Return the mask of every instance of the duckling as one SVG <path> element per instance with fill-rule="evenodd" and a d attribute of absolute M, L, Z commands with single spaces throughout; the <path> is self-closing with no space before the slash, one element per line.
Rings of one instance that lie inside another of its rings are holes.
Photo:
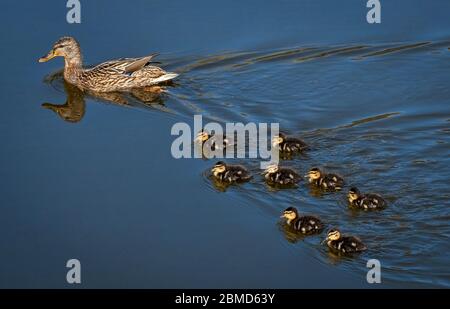
<path fill-rule="evenodd" d="M 356 187 L 352 187 L 349 191 L 347 196 L 349 202 L 351 206 L 362 209 L 367 210 L 381 209 L 387 207 L 387 202 L 379 195 L 374 193 L 362 194 Z"/>
<path fill-rule="evenodd" d="M 229 146 L 231 145 L 230 140 L 225 136 L 219 137 L 215 134 L 211 134 L 207 131 L 202 129 L 197 135 L 197 136 L 194 141 L 202 145 L 206 144 L 208 148 L 206 149 L 211 149 L 212 151 L 220 149 L 224 149 Z"/>
<path fill-rule="evenodd" d="M 313 168 L 304 176 L 309 178 L 309 183 L 326 190 L 335 191 L 341 190 L 343 185 L 344 185 L 344 181 L 343 178 L 335 174 L 329 173 L 328 174 L 323 172 L 318 168 Z"/>
<path fill-rule="evenodd" d="M 299 216 L 297 209 L 293 207 L 288 207 L 283 213 L 282 218 L 286 219 L 286 223 L 295 230 L 303 234 L 313 234 L 322 232 L 324 225 L 319 219 L 313 216 Z"/>
<path fill-rule="evenodd" d="M 327 234 L 327 238 L 325 240 L 329 248 L 344 254 L 360 252 L 366 250 L 367 248 L 362 242 L 359 238 L 352 236 L 342 236 L 339 230 L 335 229 L 331 229 Z"/>
<path fill-rule="evenodd" d="M 215 165 L 211 170 L 213 176 L 218 180 L 222 182 L 231 184 L 232 183 L 237 183 L 249 181 L 252 177 L 248 170 L 244 167 L 239 165 L 228 165 L 221 161 L 218 161 Z"/>
<path fill-rule="evenodd" d="M 269 165 L 266 169 L 262 174 L 264 177 L 267 183 L 274 185 L 280 185 L 284 186 L 289 185 L 294 185 L 298 183 L 301 179 L 299 175 L 293 170 L 289 168 L 284 167 L 280 167 L 277 165 Z"/>
<path fill-rule="evenodd" d="M 308 149 L 308 145 L 300 139 L 292 137 L 288 137 L 285 135 L 279 132 L 278 136 L 275 136 L 272 141 L 272 146 L 274 147 L 278 147 L 280 151 L 281 152 L 290 154 L 302 152 Z"/>

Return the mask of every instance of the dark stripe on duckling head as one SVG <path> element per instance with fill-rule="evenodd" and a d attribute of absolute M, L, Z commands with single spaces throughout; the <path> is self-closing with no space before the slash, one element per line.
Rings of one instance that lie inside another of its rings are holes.
<path fill-rule="evenodd" d="M 284 212 L 293 212 L 297 213 L 298 212 L 296 208 L 292 207 L 289 207 L 285 209 Z"/>
<path fill-rule="evenodd" d="M 355 187 L 351 187 L 349 190 L 349 194 L 354 194 L 359 195 L 360 193 L 359 189 L 358 189 Z"/>

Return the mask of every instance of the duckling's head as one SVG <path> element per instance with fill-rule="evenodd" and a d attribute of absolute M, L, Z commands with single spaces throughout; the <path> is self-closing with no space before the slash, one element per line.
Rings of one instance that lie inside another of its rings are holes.
<path fill-rule="evenodd" d="M 310 180 L 316 180 L 320 178 L 322 174 L 321 170 L 320 169 L 315 167 L 316 168 L 312 168 L 307 174 L 306 177 L 309 177 Z"/>
<path fill-rule="evenodd" d="M 351 187 L 349 191 L 347 196 L 350 203 L 351 203 L 357 199 L 358 199 L 360 195 L 360 191 L 355 187 Z"/>
<path fill-rule="evenodd" d="M 40 58 L 38 62 L 46 62 L 58 56 L 66 58 L 66 62 L 73 64 L 81 64 L 81 52 L 79 44 L 73 37 L 62 37 L 55 43 L 50 51 L 47 55 Z"/>
<path fill-rule="evenodd" d="M 272 165 L 267 166 L 267 167 L 263 173 L 264 174 L 271 174 L 276 173 L 279 169 L 278 165 L 274 165 L 276 164 Z"/>
<path fill-rule="evenodd" d="M 298 213 L 297 209 L 293 207 L 288 207 L 290 208 L 285 209 L 282 216 L 280 217 L 286 219 L 288 224 L 290 224 L 290 222 L 294 220 L 298 217 Z"/>
<path fill-rule="evenodd" d="M 202 143 L 206 141 L 210 138 L 210 136 L 209 132 L 205 130 L 201 130 L 197 135 L 197 137 L 195 139 L 196 142 L 198 142 Z"/>
<path fill-rule="evenodd" d="M 277 134 L 279 135 L 274 136 L 274 138 L 272 140 L 272 146 L 275 147 L 276 147 L 282 143 L 285 139 L 285 135 L 281 133 Z"/>
<path fill-rule="evenodd" d="M 336 241 L 334 240 L 339 240 L 341 238 L 341 234 L 339 230 L 335 229 L 330 229 L 332 230 L 329 230 L 327 234 L 327 239 L 325 240 Z"/>
<path fill-rule="evenodd" d="M 222 173 L 226 171 L 226 164 L 224 162 L 220 161 L 218 162 L 217 162 L 211 170 L 211 171 L 213 174 L 213 175 L 217 176 L 217 175 Z"/>

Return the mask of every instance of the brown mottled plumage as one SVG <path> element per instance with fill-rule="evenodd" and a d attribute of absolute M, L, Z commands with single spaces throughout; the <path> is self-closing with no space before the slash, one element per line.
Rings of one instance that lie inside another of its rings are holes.
<path fill-rule="evenodd" d="M 96 92 L 102 92 L 125 91 L 135 88 L 140 88 L 150 86 L 176 78 L 179 75 L 175 73 L 169 73 L 158 67 L 150 65 L 150 61 L 157 55 L 155 54 L 139 58 L 125 58 L 109 61 L 88 69 L 83 68 L 81 49 L 77 41 L 71 37 L 63 37 L 56 42 L 48 55 L 39 59 L 39 62 L 45 62 L 55 57 L 60 56 L 65 58 L 64 78 L 66 81 L 78 87 L 83 90 L 88 90 Z"/>

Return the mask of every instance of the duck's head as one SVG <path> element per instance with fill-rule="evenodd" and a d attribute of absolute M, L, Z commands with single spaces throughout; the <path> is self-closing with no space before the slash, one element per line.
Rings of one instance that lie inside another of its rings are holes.
<path fill-rule="evenodd" d="M 285 135 L 281 133 L 277 134 L 279 135 L 274 136 L 274 138 L 272 140 L 272 146 L 275 147 L 276 147 L 282 143 L 285 139 Z"/>
<path fill-rule="evenodd" d="M 331 241 L 335 241 L 340 239 L 341 238 L 341 234 L 339 230 L 335 229 L 332 229 L 328 231 L 326 240 Z"/>
<path fill-rule="evenodd" d="M 276 173 L 279 169 L 278 165 L 275 164 L 271 165 L 267 166 L 267 167 L 262 174 L 264 175 L 267 174 L 271 174 Z"/>
<path fill-rule="evenodd" d="M 351 187 L 347 195 L 349 202 L 351 203 L 357 199 L 358 199 L 360 195 L 360 191 L 355 187 Z"/>
<path fill-rule="evenodd" d="M 314 167 L 316 168 L 312 168 L 305 176 L 311 180 L 316 180 L 320 178 L 322 174 L 322 171 L 318 168 Z"/>
<path fill-rule="evenodd" d="M 298 213 L 297 209 L 293 207 L 288 207 L 290 208 L 285 209 L 282 215 L 281 214 L 281 218 L 283 218 L 287 220 L 288 224 L 293 220 L 294 220 L 298 217 Z"/>
<path fill-rule="evenodd" d="M 79 43 L 72 37 L 62 37 L 54 44 L 52 48 L 47 55 L 40 58 L 38 62 L 46 62 L 56 57 L 64 57 L 68 63 L 81 61 L 81 53 Z"/>
<path fill-rule="evenodd" d="M 211 170 L 212 174 L 216 176 L 221 173 L 225 172 L 227 167 L 225 163 L 221 161 L 218 161 Z"/>
<path fill-rule="evenodd" d="M 199 131 L 194 141 L 197 142 L 202 143 L 206 141 L 211 137 L 208 131 L 204 130 L 200 130 L 202 131 Z"/>

